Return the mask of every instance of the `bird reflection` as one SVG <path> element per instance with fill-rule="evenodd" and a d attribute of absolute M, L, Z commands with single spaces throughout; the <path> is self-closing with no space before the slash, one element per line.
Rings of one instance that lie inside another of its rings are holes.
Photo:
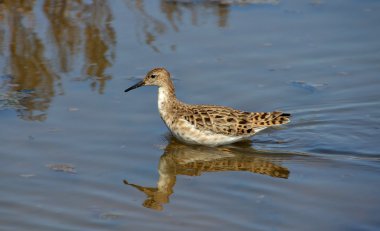
<path fill-rule="evenodd" d="M 143 204 L 144 207 L 156 210 L 163 210 L 163 205 L 169 202 L 169 198 L 173 193 L 177 175 L 199 176 L 203 173 L 212 172 L 235 171 L 244 171 L 266 175 L 272 177 L 288 179 L 290 172 L 286 167 L 282 167 L 279 163 L 285 158 L 289 158 L 291 154 L 277 153 L 270 153 L 263 151 L 257 151 L 252 148 L 250 143 L 239 143 L 234 145 L 218 147 L 192 146 L 180 142 L 173 137 L 170 137 L 169 143 L 164 150 L 163 154 L 160 158 L 158 169 L 159 174 L 159 178 L 157 182 L 157 187 L 146 187 L 136 184 L 130 183 L 124 179 L 124 184 L 131 186 L 146 194 L 147 197 Z"/>

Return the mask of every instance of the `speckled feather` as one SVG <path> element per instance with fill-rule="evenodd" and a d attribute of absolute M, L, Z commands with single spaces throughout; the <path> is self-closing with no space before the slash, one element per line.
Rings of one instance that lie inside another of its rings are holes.
<path fill-rule="evenodd" d="M 278 111 L 272 112 L 247 112 L 236 110 L 232 108 L 222 106 L 210 105 L 194 105 L 186 104 L 177 101 L 171 103 L 170 113 L 176 120 L 183 119 L 194 125 L 197 129 L 231 136 L 241 136 L 254 135 L 256 131 L 271 126 L 284 124 L 288 123 L 290 114 L 283 113 Z"/>
<path fill-rule="evenodd" d="M 215 133 L 233 136 L 250 135 L 254 135 L 260 128 L 284 124 L 289 122 L 289 114 L 285 114 L 281 112 L 245 112 L 222 106 L 208 105 L 183 105 L 176 113 L 178 118 L 182 118 L 194 125 L 197 129 L 210 131 Z"/>

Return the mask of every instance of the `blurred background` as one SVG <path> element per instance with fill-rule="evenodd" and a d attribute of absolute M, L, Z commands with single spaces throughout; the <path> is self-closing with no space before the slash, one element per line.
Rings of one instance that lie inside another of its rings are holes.
<path fill-rule="evenodd" d="M 380 124 L 380 23 L 380 2 L 373 0 L 353 1 L 333 0 L 286 1 L 280 0 L 125 0 L 108 1 L 96 0 L 2 0 L 0 4 L 0 230 L 181 230 L 375 230 L 380 224 L 378 218 L 380 158 L 378 143 Z M 140 80 L 152 67 L 165 67 L 171 72 L 179 99 L 187 103 L 224 105 L 247 111 L 265 111 L 282 110 L 293 114 L 292 123 L 277 129 L 269 129 L 252 138 L 252 143 L 215 148 L 200 147 L 182 144 L 171 137 L 157 112 L 157 89 L 153 87 L 140 88 L 124 94 L 123 90 Z"/>

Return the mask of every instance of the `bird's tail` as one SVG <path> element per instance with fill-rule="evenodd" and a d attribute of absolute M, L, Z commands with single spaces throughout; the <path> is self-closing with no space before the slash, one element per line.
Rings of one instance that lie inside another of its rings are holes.
<path fill-rule="evenodd" d="M 264 127 L 279 125 L 285 124 L 290 122 L 291 113 L 282 113 L 284 112 L 275 111 L 276 112 L 264 113 L 255 113 L 255 118 L 257 118 L 255 121 L 255 125 L 258 126 L 266 126 Z"/>
<path fill-rule="evenodd" d="M 269 125 L 279 125 L 289 123 L 290 121 L 291 114 L 290 113 L 276 112 L 272 112 L 273 116 L 271 120 L 268 121 L 272 123 Z"/>

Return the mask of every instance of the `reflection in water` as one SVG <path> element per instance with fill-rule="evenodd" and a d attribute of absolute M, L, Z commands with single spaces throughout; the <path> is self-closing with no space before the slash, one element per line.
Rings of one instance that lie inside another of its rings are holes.
<path fill-rule="evenodd" d="M 72 66 L 72 62 L 75 54 L 79 51 L 79 47 L 81 42 L 81 35 L 80 37 L 81 30 L 80 26 L 78 22 L 79 18 L 77 16 L 80 12 L 79 4 L 75 1 L 62 1 L 46 0 L 43 7 L 43 11 L 45 15 L 48 20 L 49 26 L 49 34 L 51 41 L 55 44 L 57 63 L 59 65 L 60 71 L 66 73 L 70 71 Z"/>
<path fill-rule="evenodd" d="M 160 159 L 158 169 L 159 175 L 159 179 L 157 183 L 157 187 L 144 187 L 136 184 L 132 184 L 125 180 L 124 183 L 134 187 L 146 194 L 147 198 L 142 206 L 157 210 L 163 210 L 163 204 L 168 203 L 170 195 L 173 193 L 173 189 L 176 182 L 176 175 L 200 176 L 203 173 L 211 172 L 234 171 L 248 171 L 254 173 L 267 175 L 272 177 L 283 178 L 288 178 L 290 172 L 287 168 L 283 167 L 276 163 L 290 154 L 277 154 L 273 155 L 257 151 L 251 148 L 250 144 L 243 146 L 234 145 L 221 147 L 215 147 L 193 146 L 184 144 L 178 141 L 174 138 L 171 138 L 170 142 L 165 149 L 164 153 Z"/>
<path fill-rule="evenodd" d="M 166 28 L 164 24 L 159 20 L 155 18 L 150 14 L 146 12 L 144 2 L 143 0 L 128 0 L 126 1 L 128 8 L 129 8 L 133 11 L 135 19 L 139 25 L 137 26 L 142 28 L 142 30 L 144 34 L 144 42 L 154 50 L 157 52 L 159 51 L 157 47 L 153 44 L 156 39 L 157 34 L 162 34 L 165 32 Z M 139 37 L 140 37 L 138 33 L 137 35 Z"/>
<path fill-rule="evenodd" d="M 204 21 L 209 15 L 218 17 L 218 23 L 219 27 L 226 27 L 229 10 L 227 4 L 221 4 L 215 1 L 174 1 L 160 0 L 160 9 L 164 16 L 156 17 L 148 12 L 144 0 L 126 0 L 127 6 L 135 13 L 134 16 L 138 24 L 137 37 L 141 39 L 141 31 L 143 38 L 141 40 L 155 51 L 160 53 L 160 50 L 155 43 L 158 37 L 166 33 L 170 28 L 176 32 L 180 31 L 179 25 L 183 23 L 187 14 L 190 14 L 190 20 L 192 25 L 197 26 L 200 20 Z M 171 49 L 176 49 L 176 44 L 170 44 Z M 162 19 L 166 17 L 166 21 Z"/>
<path fill-rule="evenodd" d="M 45 0 L 42 9 L 38 9 L 36 1 L 11 0 L 13 1 L 0 1 L 0 55 L 6 59 L 3 71 L 9 78 L 2 81 L 0 90 L 7 91 L 4 95 L 13 95 L 14 92 L 26 92 L 29 94 L 16 102 L 21 103 L 16 108 L 21 118 L 27 120 L 46 120 L 46 112 L 49 107 L 53 97 L 64 92 L 61 82 L 61 75 L 79 67 L 75 66 L 75 55 L 83 51 L 84 55 L 83 73 L 85 77 L 78 80 L 91 80 L 91 88 L 103 93 L 106 81 L 111 77 L 105 74 L 106 69 L 111 66 L 112 60 L 114 59 L 115 33 L 111 25 L 113 17 L 107 2 L 99 0 L 87 1 L 73 1 L 65 0 L 59 1 Z M 46 32 L 42 31 L 34 19 L 40 14 L 45 14 L 49 27 Z M 44 41 L 44 33 L 49 34 L 48 41 Z M 50 49 L 56 54 L 51 54 Z M 59 64 L 56 68 L 54 64 Z"/>
<path fill-rule="evenodd" d="M 115 33 L 111 25 L 113 18 L 111 11 L 107 4 L 102 0 L 94 0 L 94 3 L 86 7 L 84 12 L 86 16 L 85 37 L 85 52 L 86 60 L 85 73 L 91 80 L 91 86 L 93 90 L 97 88 L 100 94 L 104 93 L 105 84 L 111 77 L 105 73 L 105 70 L 112 65 L 110 58 L 113 60 L 115 58 L 114 51 L 110 50 L 110 44 L 114 45 L 116 41 Z"/>
<path fill-rule="evenodd" d="M 35 1 L 13 0 L 0 1 L 0 52 L 2 73 L 0 77 L 0 93 L 1 97 L 16 96 L 17 100 L 10 104 L 19 114 L 22 119 L 42 121 L 46 119 L 48 109 L 55 95 L 65 94 L 62 78 L 66 76 L 81 75 L 76 80 L 90 82 L 91 89 L 102 94 L 105 90 L 106 82 L 112 78 L 106 71 L 111 67 L 115 57 L 116 33 L 111 25 L 114 18 L 110 5 L 114 1 L 92 0 L 87 1 L 81 0 L 62 0 L 58 1 L 50 0 Z M 157 46 L 157 39 L 164 36 L 171 30 L 177 32 L 189 21 L 192 25 L 197 26 L 209 21 L 216 21 L 217 27 L 227 27 L 231 4 L 276 4 L 279 0 L 207 0 L 201 1 L 181 0 L 162 0 L 157 2 L 140 0 L 125 0 L 127 6 L 134 14 L 134 20 L 137 24 L 137 38 L 157 52 L 161 51 L 163 43 Z M 161 10 L 156 14 L 149 7 L 157 7 Z M 171 50 L 175 50 L 178 44 L 168 44 Z M 0 109 L 6 108 L 0 101 Z M 83 61 L 77 60 L 83 57 Z M 1 76 L 7 76 L 6 80 Z M 10 99 L 5 99 L 8 103 Z"/>
<path fill-rule="evenodd" d="M 279 0 L 200 0 L 160 0 L 160 10 L 166 20 L 160 19 L 163 16 L 156 17 L 147 9 L 144 0 L 125 0 L 128 6 L 135 14 L 134 16 L 137 22 L 138 31 L 137 37 L 141 37 L 139 29 L 141 30 L 144 38 L 139 40 L 144 40 L 144 43 L 150 47 L 156 52 L 160 52 L 159 47 L 155 44 L 156 40 L 171 28 L 172 30 L 176 32 L 180 31 L 180 25 L 189 20 L 193 26 L 198 26 L 205 23 L 209 20 L 214 21 L 214 17 L 216 17 L 217 26 L 222 28 L 228 25 L 229 14 L 231 5 L 256 4 L 270 4 L 274 5 L 279 3 Z M 176 44 L 170 44 L 172 49 L 176 49 Z"/>
<path fill-rule="evenodd" d="M 45 112 L 49 106 L 54 93 L 54 85 L 55 81 L 59 82 L 59 78 L 55 73 L 44 56 L 45 48 L 43 42 L 33 30 L 34 26 L 34 16 L 33 11 L 34 1 L 4 1 L 1 6 L 1 30 L 5 41 L 2 45 L 2 55 L 9 55 L 7 67 L 11 77 L 9 91 L 17 92 L 26 89 L 31 90 L 29 97 L 26 97 L 19 101 L 25 109 L 18 109 L 21 118 L 28 120 L 44 120 L 46 116 Z M 7 47 L 9 51 L 4 51 Z M 8 39 L 5 38 L 7 35 Z"/>
<path fill-rule="evenodd" d="M 163 0 L 161 3 L 161 9 L 164 14 L 172 27 L 175 31 L 179 31 L 179 24 L 183 23 L 183 15 L 188 12 L 190 15 L 190 20 L 192 25 L 197 26 L 204 20 L 205 20 L 208 14 L 213 15 L 217 18 L 217 23 L 219 27 L 226 27 L 229 13 L 229 5 L 231 4 L 224 3 L 221 1 L 168 1 Z"/>
<path fill-rule="evenodd" d="M 58 1 L 46 0 L 44 6 L 44 12 L 48 19 L 51 25 L 49 31 L 56 47 L 60 71 L 65 73 L 71 71 L 75 53 L 83 50 L 79 48 L 82 44 L 81 39 L 84 39 L 84 47 L 85 63 L 83 69 L 83 78 L 78 78 L 81 80 L 89 80 L 91 83 L 91 88 L 94 90 L 98 89 L 99 93 L 103 94 L 106 81 L 110 79 L 110 76 L 105 74 L 105 70 L 110 67 L 115 56 L 113 48 L 116 42 L 115 32 L 111 25 L 113 16 L 107 2 L 99 0 L 93 0 L 91 4 L 86 4 L 81 1 Z"/>

